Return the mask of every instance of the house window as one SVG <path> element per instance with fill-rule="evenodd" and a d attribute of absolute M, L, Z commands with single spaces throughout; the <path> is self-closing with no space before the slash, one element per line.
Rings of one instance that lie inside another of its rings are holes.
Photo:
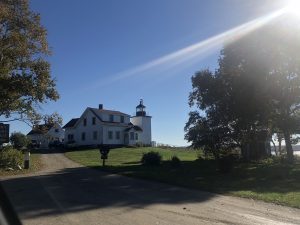
<path fill-rule="evenodd" d="M 68 137 L 68 141 L 73 141 L 74 137 L 74 135 L 73 134 L 69 134 Z"/>
<path fill-rule="evenodd" d="M 81 135 L 81 140 L 84 141 L 85 141 L 85 133 L 84 131 Z"/>
<path fill-rule="evenodd" d="M 116 131 L 116 139 L 119 140 L 120 140 L 120 131 Z"/>
<path fill-rule="evenodd" d="M 135 133 L 135 139 L 138 140 L 138 133 Z"/>
<path fill-rule="evenodd" d="M 124 123 L 124 116 L 121 116 L 120 118 L 120 122 L 123 123 Z"/>
<path fill-rule="evenodd" d="M 113 139 L 113 132 L 112 131 L 108 131 L 108 139 L 111 140 Z"/>
<path fill-rule="evenodd" d="M 114 120 L 114 116 L 112 115 L 110 115 L 109 120 L 111 122 L 115 121 Z"/>
<path fill-rule="evenodd" d="M 96 117 L 93 117 L 92 120 L 92 125 L 95 125 L 96 123 Z"/>
<path fill-rule="evenodd" d="M 59 131 L 59 129 L 55 129 L 55 133 L 58 133 Z"/>
<path fill-rule="evenodd" d="M 134 132 L 130 132 L 130 140 L 134 140 Z"/>
<path fill-rule="evenodd" d="M 83 123 L 84 126 L 88 125 L 87 124 L 87 120 L 88 119 L 84 118 Z"/>

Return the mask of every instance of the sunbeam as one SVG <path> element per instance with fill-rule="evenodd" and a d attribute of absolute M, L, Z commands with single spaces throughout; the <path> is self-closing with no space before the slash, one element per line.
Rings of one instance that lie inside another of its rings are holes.
<path fill-rule="evenodd" d="M 290 0 L 287 5 L 286 10 L 290 13 L 297 16 L 300 16 L 300 1 L 298 0 Z"/>
<path fill-rule="evenodd" d="M 99 80 L 91 87 L 90 85 L 88 89 L 101 87 L 121 80 L 127 78 L 135 76 L 139 76 L 153 69 L 158 69 L 165 70 L 163 69 L 181 65 L 186 62 L 196 58 L 204 55 L 210 52 L 219 48 L 223 43 L 240 37 L 245 35 L 250 32 L 256 29 L 286 13 L 287 8 L 283 8 L 267 15 L 256 19 L 219 34 L 212 37 L 176 51 L 166 55 L 158 58 L 146 63 L 125 71 L 115 74 L 111 76 L 107 80 L 103 79 Z"/>

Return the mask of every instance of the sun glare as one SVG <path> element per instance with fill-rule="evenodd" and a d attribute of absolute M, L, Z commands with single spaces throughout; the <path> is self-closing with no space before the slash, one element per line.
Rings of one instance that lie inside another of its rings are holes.
<path fill-rule="evenodd" d="M 300 0 L 290 0 L 287 7 L 288 12 L 292 14 L 296 15 L 300 17 Z"/>

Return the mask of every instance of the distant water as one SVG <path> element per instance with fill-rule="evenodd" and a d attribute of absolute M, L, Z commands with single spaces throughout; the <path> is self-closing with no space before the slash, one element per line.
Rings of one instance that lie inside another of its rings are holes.
<path fill-rule="evenodd" d="M 294 155 L 296 155 L 300 156 L 300 151 L 299 150 L 295 151 L 294 149 Z M 272 155 L 275 155 L 275 153 L 276 152 L 272 151 Z"/>

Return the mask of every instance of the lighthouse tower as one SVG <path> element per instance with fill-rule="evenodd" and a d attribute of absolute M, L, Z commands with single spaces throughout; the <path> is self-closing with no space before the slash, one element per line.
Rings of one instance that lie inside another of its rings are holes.
<path fill-rule="evenodd" d="M 131 122 L 133 125 L 138 126 L 141 128 L 142 128 L 142 133 L 140 134 L 139 141 L 145 145 L 151 145 L 152 138 L 151 135 L 151 116 L 148 116 L 146 113 L 145 108 L 146 108 L 143 103 L 143 101 L 141 98 L 139 105 L 136 106 L 136 115 L 131 118 Z"/>

